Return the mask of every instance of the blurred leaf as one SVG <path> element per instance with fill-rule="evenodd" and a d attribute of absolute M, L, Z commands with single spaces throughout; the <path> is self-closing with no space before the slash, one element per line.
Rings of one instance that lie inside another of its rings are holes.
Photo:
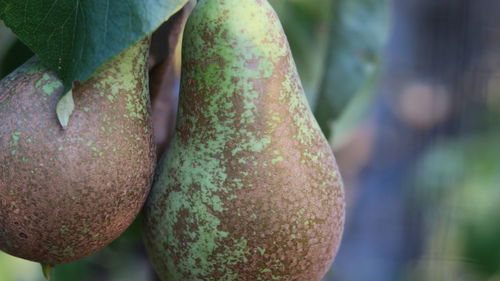
<path fill-rule="evenodd" d="M 95 267 L 88 261 L 93 259 L 95 255 L 89 257 L 69 263 L 61 265 L 57 265 L 53 270 L 53 281 L 65 281 L 69 280 L 74 281 L 80 281 L 97 280 L 98 272 Z"/>
<path fill-rule="evenodd" d="M 66 90 L 70 89 L 74 81 L 85 81 L 98 67 L 118 53 L 137 41 L 154 31 L 157 27 L 185 4 L 188 0 L 144 0 L 107 1 L 97 0 L 75 1 L 39 0 L 2 0 L 0 4 L 0 17 L 26 45 L 32 49 L 40 58 L 45 65 L 54 71 L 63 82 Z"/>
<path fill-rule="evenodd" d="M 329 54 L 320 92 L 317 105 L 313 109 L 321 127 L 328 137 L 331 133 L 331 122 L 338 118 L 351 99 L 359 92 L 373 92 L 376 84 L 372 80 L 381 66 L 381 57 L 389 29 L 389 0 L 335 0 L 333 7 L 331 33 L 328 50 Z M 365 89 L 368 82 L 371 89 Z"/>
<path fill-rule="evenodd" d="M 462 241 L 463 255 L 468 259 L 474 261 L 471 267 L 486 280 L 492 280 L 495 275 L 497 278 L 500 273 L 500 224 L 500 204 L 498 204 L 498 198 L 500 198 L 500 150 L 498 146 L 498 135 L 492 135 L 486 134 L 481 138 L 471 140 L 467 148 L 467 161 L 466 178 L 463 184 L 463 189 L 460 203 L 463 220 L 464 241 Z"/>
<path fill-rule="evenodd" d="M 33 52 L 25 45 L 19 40 L 15 40 L 7 49 L 4 56 L 0 60 L 0 79 L 7 75 L 13 71 L 18 67 L 24 63 L 33 56 Z"/>
<path fill-rule="evenodd" d="M 464 181 L 464 177 L 467 170 L 466 159 L 467 157 L 466 152 L 467 144 L 463 141 L 446 141 L 441 143 L 435 143 L 425 154 L 419 162 L 416 168 L 416 177 L 418 180 L 420 192 L 443 192 L 439 190 L 449 188 L 453 189 Z"/>
<path fill-rule="evenodd" d="M 328 137 L 331 135 L 336 136 L 331 139 L 333 150 L 339 148 L 350 141 L 351 135 L 355 132 L 359 125 L 367 115 L 375 97 L 373 93 L 378 81 L 378 75 L 381 70 L 381 65 L 379 64 L 373 75 L 369 76 L 358 92 L 354 94 L 351 101 L 344 106 L 346 107 L 341 113 L 341 117 L 334 122 L 332 122 L 330 128 L 332 133 Z M 331 112 L 326 109 L 321 112 Z M 322 106 L 319 104 L 318 108 Z"/>
<path fill-rule="evenodd" d="M 419 188 L 415 190 L 420 205 L 425 204 L 425 217 L 428 230 L 428 249 L 424 256 L 434 257 L 440 261 L 449 261 L 446 267 L 442 264 L 428 264 L 419 269 L 419 273 L 429 277 L 435 276 L 437 272 L 450 276 L 449 280 L 455 280 L 459 277 L 464 276 L 464 272 L 474 277 L 466 280 L 497 280 L 500 273 L 500 208 L 498 201 L 500 194 L 499 184 L 500 180 L 500 149 L 497 141 L 500 136 L 496 134 L 482 134 L 475 137 L 462 138 L 458 140 L 454 138 L 440 141 L 434 144 L 423 156 L 417 165 L 416 184 Z"/>

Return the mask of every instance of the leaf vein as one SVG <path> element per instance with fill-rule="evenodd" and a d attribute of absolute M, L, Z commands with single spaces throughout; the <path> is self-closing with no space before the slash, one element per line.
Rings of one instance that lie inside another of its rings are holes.
<path fill-rule="evenodd" d="M 52 11 L 56 5 L 56 4 L 58 1 L 59 0 L 55 0 L 52 4 L 42 20 L 38 23 L 36 27 L 33 31 L 33 35 L 34 34 L 38 32 L 38 30 L 45 21 L 49 16 Z"/>

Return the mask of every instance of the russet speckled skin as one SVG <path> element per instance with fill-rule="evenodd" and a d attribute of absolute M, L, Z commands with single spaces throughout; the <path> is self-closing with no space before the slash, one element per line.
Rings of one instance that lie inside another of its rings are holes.
<path fill-rule="evenodd" d="M 145 207 L 145 242 L 156 271 L 164 281 L 253 281 L 257 280 L 318 281 L 325 275 L 338 249 L 343 229 L 345 203 L 342 183 L 334 156 L 308 106 L 285 35 L 277 17 L 266 0 L 201 0 L 190 17 L 185 30 L 183 49 L 183 66 L 178 121 L 172 146 L 160 165 L 159 175 Z"/>
<path fill-rule="evenodd" d="M 15 256 L 51 265 L 66 263 L 85 257 L 99 250 L 116 238 L 126 229 L 136 216 L 146 199 L 152 179 L 155 157 L 150 116 L 150 109 L 145 58 L 150 40 L 142 40 L 101 67 L 88 81 L 73 88 L 75 109 L 66 130 L 62 129 L 56 117 L 56 105 L 63 91 L 62 83 L 35 58 L 26 63 L 0 82 L 0 249 Z"/>

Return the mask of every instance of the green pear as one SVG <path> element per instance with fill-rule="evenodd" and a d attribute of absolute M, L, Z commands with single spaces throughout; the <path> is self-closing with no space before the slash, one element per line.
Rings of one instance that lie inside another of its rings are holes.
<path fill-rule="evenodd" d="M 36 58 L 31 59 L 0 82 L 0 249 L 12 255 L 50 265 L 66 263 L 85 257 L 99 250 L 119 236 L 135 218 L 148 194 L 154 170 L 155 157 L 152 134 L 146 64 L 149 40 L 142 40 L 120 54 L 104 65 L 86 82 L 74 86 L 73 93 L 75 108 L 66 130 L 61 127 L 56 115 L 56 106 L 63 92 L 63 86 L 59 79 Z"/>
<path fill-rule="evenodd" d="M 184 34 L 181 90 L 178 118 L 175 135 L 169 153 L 161 161 L 158 179 L 154 185 L 145 208 L 144 238 L 150 257 L 159 276 L 165 281 L 226 281 L 285 280 L 318 281 L 325 275 L 338 249 L 343 229 L 345 204 L 342 182 L 334 156 L 307 103 L 286 38 L 278 18 L 268 2 L 263 0 L 201 0 L 189 18 Z"/>

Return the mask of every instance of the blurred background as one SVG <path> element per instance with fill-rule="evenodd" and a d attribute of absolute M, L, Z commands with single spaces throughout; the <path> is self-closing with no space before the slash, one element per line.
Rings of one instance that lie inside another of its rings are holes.
<path fill-rule="evenodd" d="M 330 140 L 345 182 L 347 196 L 347 219 L 343 242 L 333 266 L 323 281 L 500 281 L 500 2 L 491 0 L 271 0 L 284 26 L 304 85 L 306 95 L 324 132 Z M 158 281 L 148 262 L 140 237 L 140 218 L 119 239 L 89 258 L 56 267 L 53 281 L 122 281 L 123 280 Z M 27 60 L 33 54 L 0 22 L 0 78 Z M 0 253 L 0 281 L 43 281 L 40 265 Z M 170 47 L 168 57 L 170 70 L 177 78 L 169 82 L 170 96 L 153 108 L 170 108 L 168 104 L 177 99 L 179 52 Z M 168 26 L 165 39 L 169 45 L 176 45 L 176 40 L 166 40 L 176 33 Z M 152 65 L 155 65 L 155 48 L 152 48 Z M 160 121 L 158 126 L 172 126 Z"/>

